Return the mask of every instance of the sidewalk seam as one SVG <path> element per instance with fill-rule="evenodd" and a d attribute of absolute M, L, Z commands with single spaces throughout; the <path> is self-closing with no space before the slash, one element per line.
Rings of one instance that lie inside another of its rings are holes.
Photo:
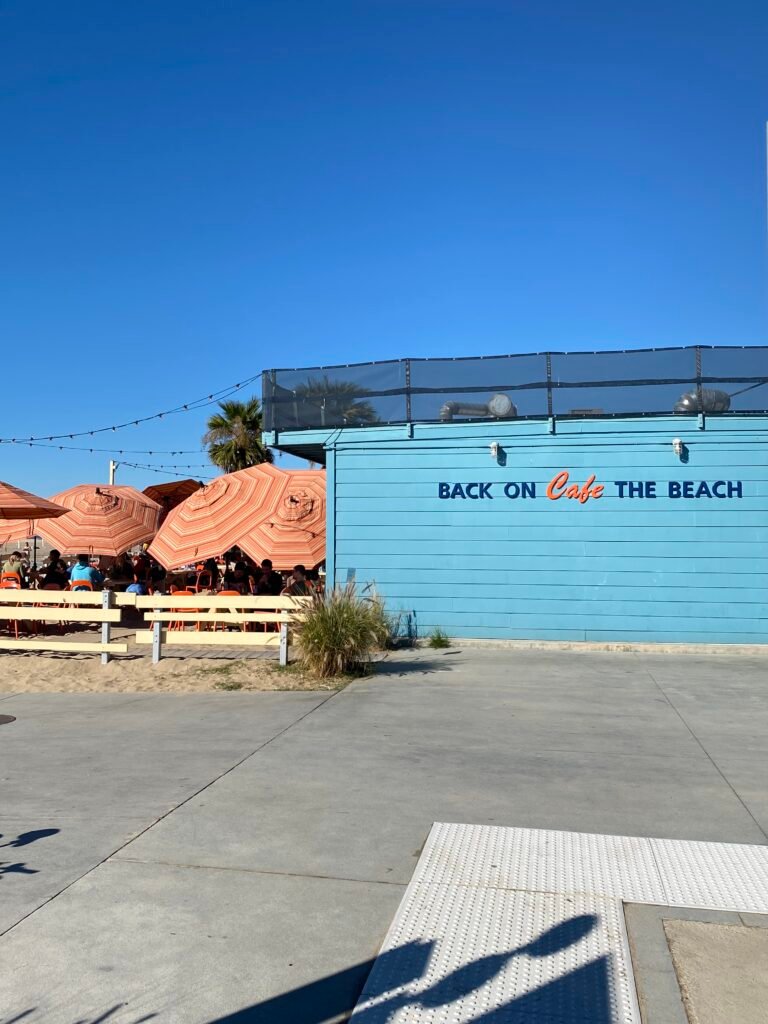
<path fill-rule="evenodd" d="M 648 675 L 665 699 L 670 707 L 678 717 L 705 755 L 709 761 L 753 822 L 761 835 L 768 843 L 768 834 L 757 819 L 733 785 L 686 720 L 682 713 L 668 695 L 661 685 L 649 670 L 645 669 Z"/>
<path fill-rule="evenodd" d="M 334 876 L 301 871 L 283 871 L 236 866 L 203 864 L 198 864 L 160 860 L 147 860 L 122 856 L 112 855 L 108 860 L 117 864 L 135 864 L 150 867 L 169 867 L 190 870 L 217 871 L 253 874 L 291 878 L 305 878 L 326 881 L 335 881 L 366 885 L 383 885 L 404 888 L 410 883 L 392 880 L 351 878 L 346 876 Z"/>
<path fill-rule="evenodd" d="M 0 932 L 0 937 L 6 935 L 19 925 L 38 912 L 71 887 L 142 836 L 160 822 L 169 816 L 246 762 L 270 744 L 299 724 L 343 691 L 336 691 L 331 693 L 321 701 L 277 733 L 266 740 L 231 766 L 154 820 L 143 829 L 67 884 L 31 911 Z"/>

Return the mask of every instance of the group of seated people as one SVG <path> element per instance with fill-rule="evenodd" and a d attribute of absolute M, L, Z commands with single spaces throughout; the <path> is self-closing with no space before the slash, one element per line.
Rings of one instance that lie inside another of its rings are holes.
<path fill-rule="evenodd" d="M 319 581 L 317 572 L 310 573 L 302 564 L 295 565 L 288 577 L 275 570 L 271 559 L 265 559 L 258 563 L 236 549 L 224 555 L 223 565 L 211 558 L 197 566 L 194 570 L 182 575 L 180 582 L 193 589 L 214 591 L 229 590 L 245 595 L 268 596 L 290 595 L 299 596 L 312 594 L 319 589 Z"/>
<path fill-rule="evenodd" d="M 78 583 L 83 584 L 82 589 L 101 589 L 104 585 L 118 589 L 125 589 L 140 593 L 147 593 L 150 586 L 157 586 L 165 578 L 165 570 L 143 551 L 133 558 L 127 554 L 119 555 L 103 572 L 99 565 L 101 559 L 93 559 L 87 554 L 78 554 L 72 564 L 67 564 L 58 550 L 52 549 L 42 567 L 30 566 L 22 552 L 14 551 L 5 562 L 2 569 L 2 581 L 8 585 L 17 585 L 22 588 L 73 590 Z"/>
<path fill-rule="evenodd" d="M 60 552 L 53 549 L 42 567 L 30 566 L 19 551 L 13 552 L 3 564 L 2 573 L 2 582 L 9 586 L 15 584 L 22 588 L 34 587 L 38 589 L 74 589 L 74 583 L 86 581 L 94 586 L 103 582 L 103 575 L 90 562 L 90 557 L 85 554 L 79 554 L 74 562 L 68 565 L 61 557 Z"/>
<path fill-rule="evenodd" d="M 104 566 L 105 559 L 92 559 L 88 554 L 78 554 L 75 561 L 68 565 L 58 550 L 52 549 L 41 568 L 30 567 L 22 552 L 14 551 L 3 564 L 2 578 L 7 586 L 34 587 L 38 589 L 77 589 L 78 582 L 86 589 L 100 590 L 104 587 L 141 594 L 191 588 L 198 592 L 229 590 L 245 595 L 272 596 L 305 596 L 322 590 L 321 581 L 317 571 L 308 571 L 304 565 L 297 564 L 287 576 L 275 570 L 270 559 L 256 562 L 237 549 L 227 552 L 221 564 L 213 557 L 182 573 L 170 574 L 148 554 L 145 546 L 137 555 L 122 554 Z"/>

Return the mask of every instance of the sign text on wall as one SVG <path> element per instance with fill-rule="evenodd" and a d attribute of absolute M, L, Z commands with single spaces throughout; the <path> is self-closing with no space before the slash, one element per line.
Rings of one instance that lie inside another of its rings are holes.
<path fill-rule="evenodd" d="M 617 480 L 608 484 L 598 483 L 594 473 L 583 482 L 572 481 L 568 471 L 563 470 L 554 476 L 547 486 L 544 493 L 548 500 L 575 500 L 582 504 L 602 497 L 607 494 L 622 499 L 654 499 L 662 496 L 674 499 L 690 499 L 713 498 L 717 499 L 742 498 L 742 481 L 718 480 L 713 482 L 688 480 L 671 480 L 660 483 L 650 480 L 641 481 Z M 484 482 L 438 482 L 438 498 L 450 500 L 492 500 L 499 497 L 510 499 L 535 499 L 537 495 L 537 485 L 534 481 Z"/>

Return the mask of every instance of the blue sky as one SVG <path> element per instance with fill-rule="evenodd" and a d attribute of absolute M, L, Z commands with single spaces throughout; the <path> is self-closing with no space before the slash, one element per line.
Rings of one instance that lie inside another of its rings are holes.
<path fill-rule="evenodd" d="M 765 122 L 768 117 L 768 6 L 761 2 L 573 3 L 454 0 L 277 0 L 135 0 L 131 3 L 5 1 L 0 7 L 0 225 L 0 332 L 4 380 L 0 437 L 86 429 L 136 417 L 194 398 L 271 366 L 296 366 L 395 357 L 666 345 L 766 343 L 767 308 Z M 106 477 L 108 456 L 0 446 L 0 477 L 42 493 Z M 196 449 L 205 418 L 199 411 L 109 436 L 98 445 L 140 449 Z M 204 456 L 136 456 L 135 462 L 204 463 Z M 121 468 L 118 480 L 143 486 L 160 475 Z"/>

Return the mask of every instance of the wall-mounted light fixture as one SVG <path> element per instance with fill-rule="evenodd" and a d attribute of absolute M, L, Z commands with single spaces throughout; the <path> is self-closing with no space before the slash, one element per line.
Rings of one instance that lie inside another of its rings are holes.
<path fill-rule="evenodd" d="M 494 460 L 498 460 L 499 452 L 500 447 L 498 442 L 494 441 L 489 445 L 490 451 L 490 455 Z"/>
<path fill-rule="evenodd" d="M 681 438 L 674 438 L 672 442 L 673 451 L 678 457 L 682 457 L 685 452 L 685 445 Z"/>

